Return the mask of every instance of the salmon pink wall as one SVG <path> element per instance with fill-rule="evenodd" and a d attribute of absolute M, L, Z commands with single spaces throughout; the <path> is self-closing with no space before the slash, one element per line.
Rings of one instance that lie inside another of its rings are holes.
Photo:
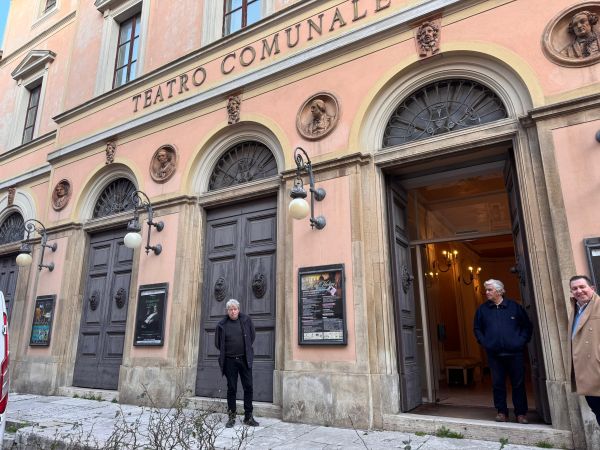
<path fill-rule="evenodd" d="M 557 164 L 570 235 L 577 273 L 589 274 L 590 271 L 582 239 L 600 236 L 600 217 L 597 206 L 600 202 L 600 177 L 596 174 L 600 173 L 600 144 L 595 139 L 595 134 L 600 128 L 600 121 L 592 121 L 587 123 L 555 130 L 553 134 Z"/>
<path fill-rule="evenodd" d="M 162 347 L 132 347 L 130 356 L 134 358 L 145 357 L 153 357 L 166 358 L 168 354 L 170 321 L 173 305 L 173 297 L 177 240 L 178 214 L 167 215 L 155 217 L 155 221 L 164 221 L 164 229 L 158 233 L 155 228 L 152 229 L 150 245 L 161 244 L 163 249 L 160 255 L 155 255 L 152 251 L 147 255 L 144 248 L 147 237 L 148 227 L 144 224 L 142 236 L 143 240 L 142 246 L 138 251 L 139 260 L 138 279 L 138 284 L 136 288 L 135 303 L 129 306 L 135 309 L 134 320 L 137 314 L 137 296 L 141 285 L 161 283 L 165 282 L 169 284 L 169 290 L 166 302 L 165 326 L 164 330 L 165 342 Z"/>
<path fill-rule="evenodd" d="M 293 308 L 292 355 L 294 360 L 319 362 L 324 361 L 352 361 L 356 360 L 355 335 L 355 310 L 353 290 L 353 275 L 351 243 L 350 192 L 350 181 L 348 176 L 316 183 L 327 191 L 326 198 L 320 202 L 315 202 L 315 216 L 324 215 L 327 222 L 326 227 L 321 230 L 311 229 L 308 218 L 301 220 L 292 220 L 293 264 Z M 319 265 L 338 264 L 342 262 L 345 266 L 345 307 L 348 338 L 346 346 L 298 346 L 298 295 L 297 276 L 299 268 Z"/>

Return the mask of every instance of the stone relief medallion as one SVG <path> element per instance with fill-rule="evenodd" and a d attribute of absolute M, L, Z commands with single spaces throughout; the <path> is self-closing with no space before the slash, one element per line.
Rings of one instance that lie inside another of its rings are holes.
<path fill-rule="evenodd" d="M 68 203 L 71 197 L 72 189 L 70 181 L 66 179 L 63 179 L 57 183 L 53 191 L 52 196 L 52 206 L 54 210 L 62 210 Z"/>
<path fill-rule="evenodd" d="M 545 55 L 553 62 L 561 66 L 574 67 L 589 66 L 600 62 L 600 27 L 598 23 L 600 15 L 600 0 L 591 2 L 581 2 L 561 12 L 547 25 L 542 38 L 542 45 Z"/>
<path fill-rule="evenodd" d="M 310 140 L 317 140 L 322 138 L 328 134 L 335 128 L 340 114 L 340 110 L 338 102 L 334 95 L 325 92 L 321 92 L 314 95 L 307 100 L 301 107 L 297 115 L 296 124 L 299 134 L 303 137 Z"/>
<path fill-rule="evenodd" d="M 440 49 L 441 31 L 441 19 L 434 20 L 429 20 L 424 22 L 414 31 L 416 47 L 419 57 L 424 58 L 432 56 L 438 53 Z"/>
<path fill-rule="evenodd" d="M 150 163 L 150 174 L 153 180 L 158 183 L 163 183 L 170 179 L 176 170 L 177 160 L 177 154 L 175 148 L 171 145 L 163 145 L 154 154 Z"/>

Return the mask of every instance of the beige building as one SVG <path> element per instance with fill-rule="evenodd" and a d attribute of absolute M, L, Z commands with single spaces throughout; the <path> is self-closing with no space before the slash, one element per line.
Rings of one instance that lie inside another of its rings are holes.
<path fill-rule="evenodd" d="M 12 0 L 0 68 L 0 286 L 10 306 L 11 390 L 47 394 L 91 391 L 134 404 L 145 387 L 158 403 L 168 405 L 182 392 L 200 406 L 207 399 L 223 397 L 225 383 L 219 373 L 213 333 L 228 298 L 237 298 L 257 327 L 254 374 L 257 411 L 295 422 L 432 432 L 442 425 L 468 436 L 496 441 L 510 430 L 510 442 L 581 448 L 600 446 L 600 432 L 584 400 L 571 391 L 567 320 L 568 278 L 577 272 L 600 278 L 600 230 L 595 205 L 599 196 L 594 174 L 600 169 L 600 80 L 599 1 L 535 0 L 181 0 L 175 3 L 152 0 L 33 0 L 34 6 Z M 526 357 L 530 426 L 495 424 L 488 361 L 472 332 L 473 313 L 483 301 L 483 281 L 492 277 L 505 281 L 508 296 L 522 302 L 535 326 Z"/>

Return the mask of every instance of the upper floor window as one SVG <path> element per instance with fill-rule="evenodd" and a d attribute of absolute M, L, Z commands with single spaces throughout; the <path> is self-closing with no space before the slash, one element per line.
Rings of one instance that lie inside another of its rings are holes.
<path fill-rule="evenodd" d="M 225 36 L 240 30 L 256 22 L 262 18 L 262 0 L 224 0 L 223 36 Z"/>
<path fill-rule="evenodd" d="M 28 105 L 26 110 L 24 130 L 23 133 L 22 144 L 29 142 L 33 139 L 41 92 L 41 83 L 33 88 L 28 89 L 29 93 L 29 98 Z"/>
<path fill-rule="evenodd" d="M 140 35 L 141 13 L 139 13 L 120 24 L 119 37 L 117 47 L 115 68 L 113 84 L 113 89 L 126 83 L 135 78 L 136 72 L 136 65 L 138 58 Z"/>
<path fill-rule="evenodd" d="M 56 6 L 56 0 L 46 0 L 44 10 L 43 12 L 45 13 L 47 12 Z"/>

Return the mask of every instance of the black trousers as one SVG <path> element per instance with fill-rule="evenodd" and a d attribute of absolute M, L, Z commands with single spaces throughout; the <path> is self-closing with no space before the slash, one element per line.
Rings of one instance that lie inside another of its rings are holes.
<path fill-rule="evenodd" d="M 236 410 L 236 402 L 238 374 L 240 379 L 244 393 L 244 410 L 246 418 L 252 416 L 253 408 L 252 402 L 253 398 L 253 390 L 252 369 L 246 366 L 245 357 L 234 358 L 226 357 L 224 364 L 224 371 L 227 381 L 227 398 L 228 412 L 233 414 Z"/>
<path fill-rule="evenodd" d="M 593 413 L 595 414 L 598 425 L 600 425 L 600 397 L 596 396 L 585 396 L 587 402 Z"/>
<path fill-rule="evenodd" d="M 515 415 L 526 415 L 528 408 L 525 384 L 524 354 L 516 354 L 500 356 L 487 352 L 488 362 L 492 376 L 494 405 L 498 412 L 508 415 L 506 380 L 507 374 L 510 379 L 512 387 L 512 397 Z"/>

